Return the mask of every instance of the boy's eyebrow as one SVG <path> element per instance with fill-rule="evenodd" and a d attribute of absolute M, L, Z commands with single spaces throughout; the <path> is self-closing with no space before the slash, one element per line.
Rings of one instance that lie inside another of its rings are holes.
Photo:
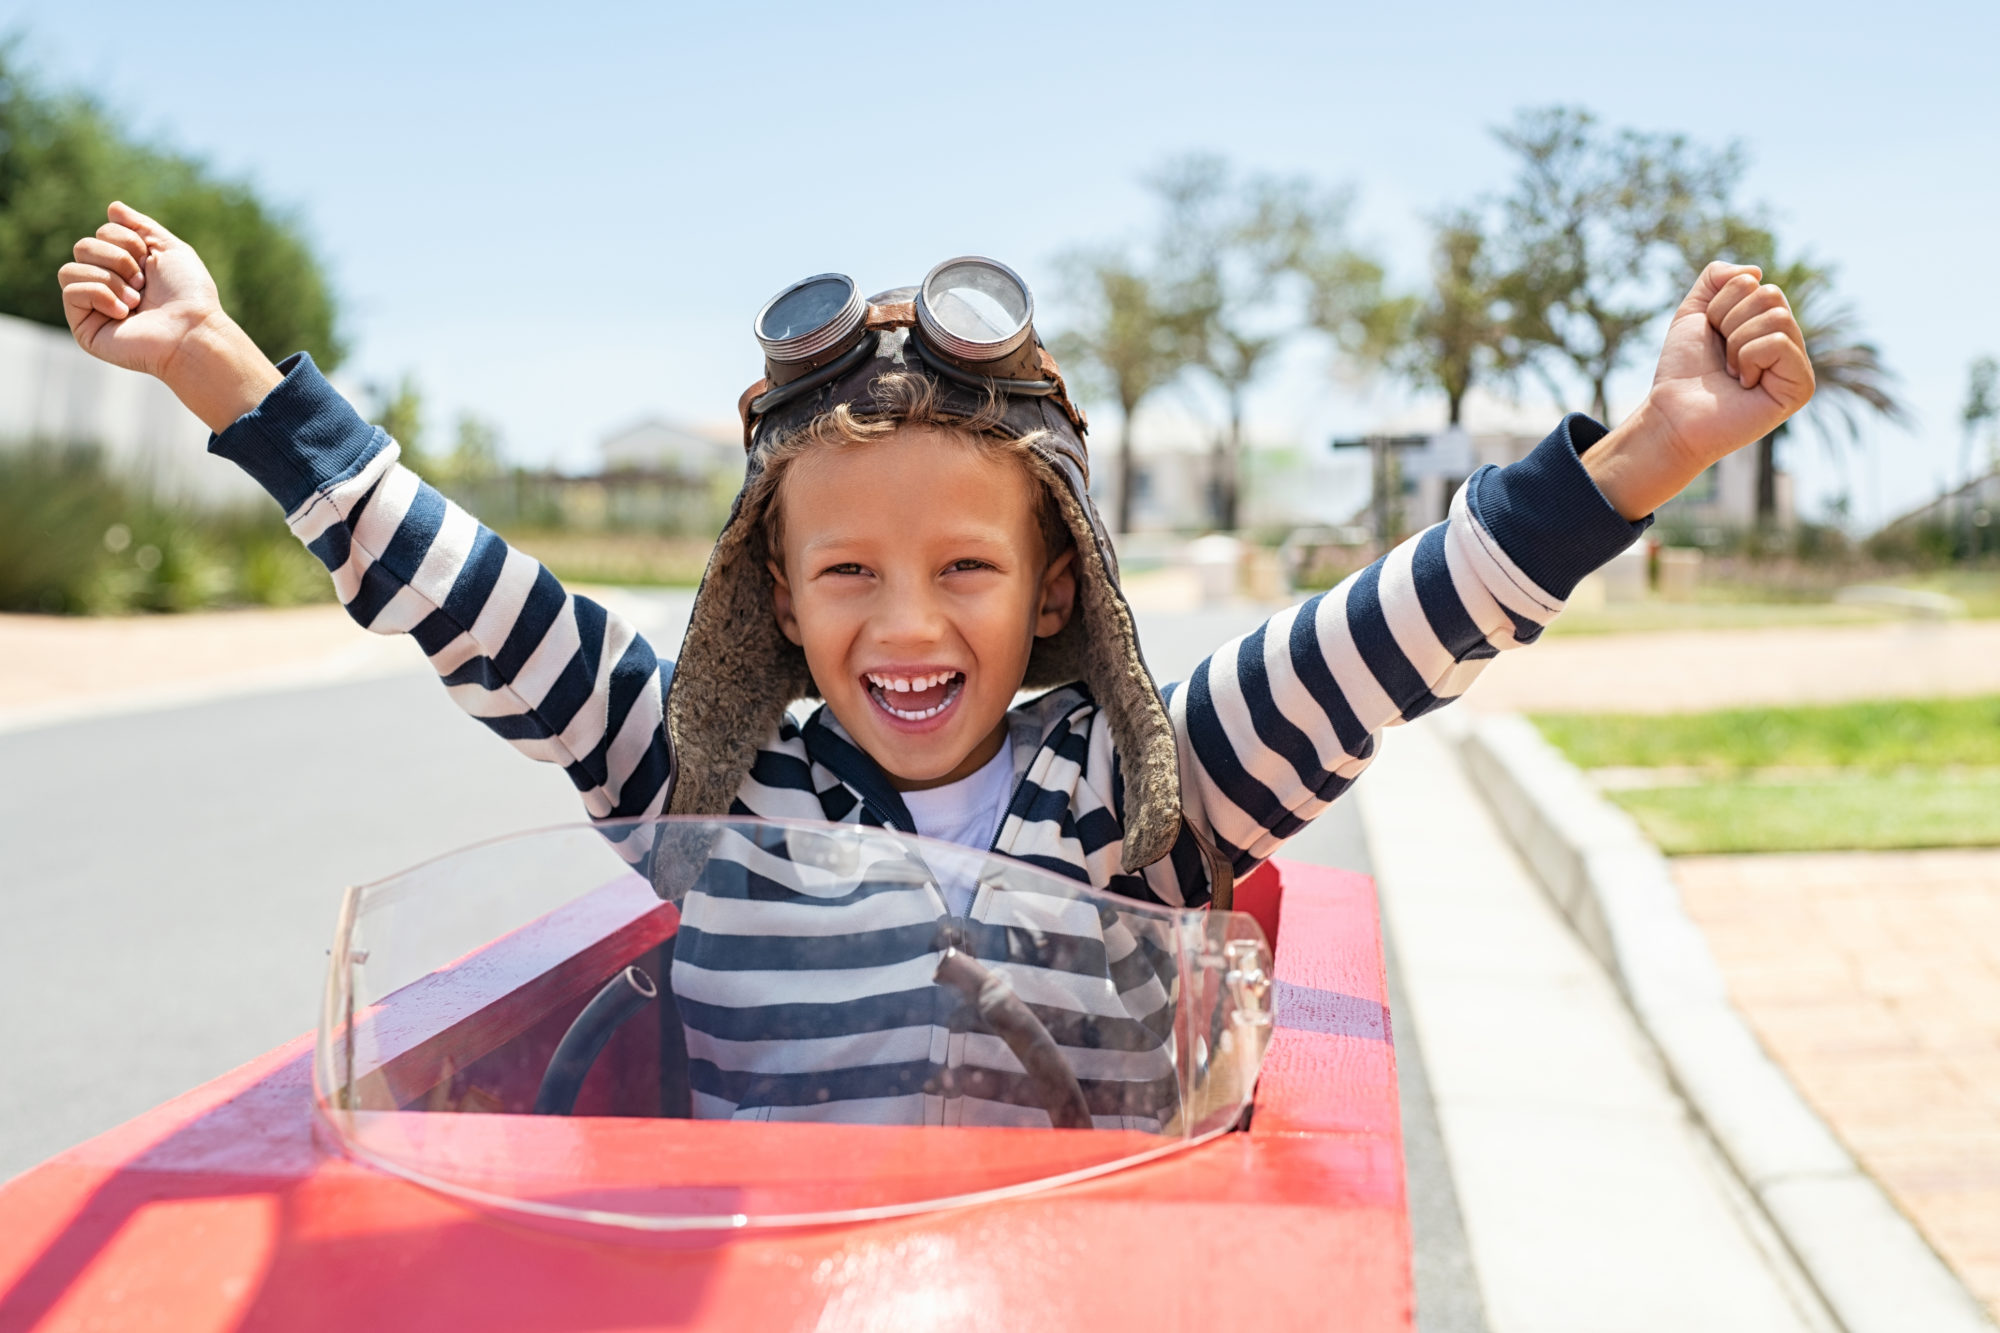
<path fill-rule="evenodd" d="M 854 546 L 870 545 L 893 539 L 893 534 L 836 530 L 804 537 L 800 545 L 801 551 L 808 553 Z M 984 544 L 1012 550 L 1019 544 L 998 525 L 982 525 L 940 533 L 933 540 L 940 544 Z"/>

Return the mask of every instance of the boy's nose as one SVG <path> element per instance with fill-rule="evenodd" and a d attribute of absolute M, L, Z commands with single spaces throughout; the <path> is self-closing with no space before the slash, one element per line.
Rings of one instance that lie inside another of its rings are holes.
<path fill-rule="evenodd" d="M 875 636 L 883 643 L 902 645 L 936 642 L 943 634 L 945 619 L 937 598 L 926 589 L 905 586 L 890 589 L 873 620 Z"/>

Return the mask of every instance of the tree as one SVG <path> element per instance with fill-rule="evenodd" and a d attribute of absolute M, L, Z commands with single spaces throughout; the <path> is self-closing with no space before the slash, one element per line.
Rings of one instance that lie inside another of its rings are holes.
<path fill-rule="evenodd" d="M 1173 306 L 1185 313 L 1193 331 L 1192 360 L 1214 380 L 1226 403 L 1227 427 L 1215 440 L 1211 489 L 1214 524 L 1225 531 L 1238 527 L 1243 420 L 1247 393 L 1305 321 L 1291 289 L 1303 275 L 1315 301 L 1336 291 L 1335 275 L 1368 264 L 1344 242 L 1350 192 L 1322 190 L 1303 178 L 1254 177 L 1239 181 L 1224 158 L 1195 154 L 1170 163 L 1148 181 L 1167 209 L 1161 255 Z M 1315 313 L 1336 328 L 1342 324 L 1331 304 Z"/>
<path fill-rule="evenodd" d="M 460 485 L 487 481 L 501 474 L 503 449 L 501 433 L 495 424 L 468 411 L 457 418 L 454 441 L 451 451 L 433 467 L 439 481 Z"/>
<path fill-rule="evenodd" d="M 1818 387 L 1804 414 L 1828 448 L 1858 443 L 1863 413 L 1871 413 L 1897 425 L 1908 425 L 1909 412 L 1895 392 L 1895 376 L 1888 370 L 1876 345 L 1864 337 L 1855 309 L 1837 299 L 1833 287 L 1833 269 L 1804 257 L 1782 265 L 1773 260 L 1762 265 L 1766 281 L 1774 283 L 1786 294 L 1803 335 Z M 1773 522 L 1776 512 L 1776 454 L 1778 445 L 1792 423 L 1788 421 L 1758 443 L 1757 520 L 1761 526 Z"/>
<path fill-rule="evenodd" d="M 371 385 L 369 391 L 376 404 L 372 420 L 400 445 L 400 461 L 415 472 L 429 471 L 430 460 L 424 449 L 423 410 L 422 392 L 414 376 L 406 372 L 395 386 Z"/>
<path fill-rule="evenodd" d="M 1449 425 L 1460 425 L 1464 398 L 1477 380 L 1511 374 L 1508 329 L 1500 305 L 1500 286 L 1491 261 L 1490 245 L 1480 218 L 1472 210 L 1460 210 L 1444 216 L 1436 223 L 1430 291 L 1416 295 L 1378 296 L 1357 316 L 1362 338 L 1356 353 L 1362 361 L 1380 364 L 1418 390 L 1435 389 L 1446 397 Z"/>
<path fill-rule="evenodd" d="M 1969 365 L 1967 399 L 1961 413 L 1964 435 L 1963 471 L 1969 481 L 1971 474 L 1973 445 L 1982 433 L 1986 436 L 1988 448 L 1987 467 L 2000 467 L 2000 435 L 1996 435 L 1995 427 L 2000 424 L 2000 362 L 1991 356 L 1982 356 Z"/>
<path fill-rule="evenodd" d="M 52 95 L 38 87 L 22 69 L 15 43 L 0 44 L 0 312 L 66 329 L 55 272 L 72 258 L 72 244 L 104 223 L 106 204 L 121 197 L 154 216 L 199 250 L 218 286 L 224 306 L 265 353 L 277 359 L 304 348 L 326 370 L 338 365 L 344 350 L 336 333 L 336 307 L 327 278 L 295 219 L 271 210 L 246 183 L 217 179 L 200 161 L 130 139 L 101 107 L 85 97 Z"/>
<path fill-rule="evenodd" d="M 1566 368 L 1590 387 L 1593 414 L 1609 422 L 1608 380 L 1642 347 L 1640 336 L 1682 296 L 1683 257 L 1697 239 L 1754 233 L 1754 227 L 1733 215 L 1730 199 L 1743 165 L 1736 146 L 1716 153 L 1693 145 L 1683 136 L 1602 130 L 1590 112 L 1553 106 L 1524 112 L 1496 137 L 1520 158 L 1513 190 L 1502 202 L 1500 295 L 1507 307 L 1509 334 L 1519 341 L 1524 359 L 1562 396 L 1551 368 Z"/>
<path fill-rule="evenodd" d="M 1301 245 L 1291 264 L 1305 283 L 1305 324 L 1330 338 L 1336 357 L 1368 368 L 1384 364 L 1412 338 L 1419 300 L 1410 296 L 1385 297 L 1385 271 L 1378 259 L 1348 244 L 1342 219 L 1331 212 L 1324 215 L 1323 225 Z"/>
<path fill-rule="evenodd" d="M 1071 302 L 1083 312 L 1081 321 L 1056 340 L 1055 353 L 1065 362 L 1100 377 L 1121 410 L 1115 531 L 1122 535 L 1130 530 L 1134 484 L 1133 432 L 1137 408 L 1146 397 L 1179 374 L 1189 360 L 1189 320 L 1163 300 L 1156 279 L 1141 270 L 1131 257 L 1117 248 L 1074 252 L 1058 262 Z"/>

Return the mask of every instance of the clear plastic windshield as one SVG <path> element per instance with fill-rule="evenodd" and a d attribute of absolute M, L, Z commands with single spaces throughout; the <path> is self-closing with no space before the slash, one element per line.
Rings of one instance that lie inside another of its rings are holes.
<path fill-rule="evenodd" d="M 364 1161 L 489 1207 L 574 1222 L 656 1231 L 814 1224 L 913 1213 L 1085 1179 L 1189 1147 L 1240 1123 L 1270 1031 L 1269 951 L 1258 925 L 1245 915 L 1169 908 L 1102 893 L 1020 862 L 880 829 L 756 820 L 676 820 L 540 831 L 477 846 L 347 893 L 332 954 L 315 1078 L 318 1104 L 346 1150 Z"/>

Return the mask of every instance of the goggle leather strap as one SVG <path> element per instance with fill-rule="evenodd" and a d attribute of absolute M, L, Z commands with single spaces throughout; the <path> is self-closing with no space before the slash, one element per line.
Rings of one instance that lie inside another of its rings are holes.
<path fill-rule="evenodd" d="M 771 388 L 768 377 L 761 377 L 739 395 L 738 410 L 743 432 L 743 443 L 747 454 L 753 447 L 752 433 L 756 418 L 752 408 L 753 402 Z"/>
<path fill-rule="evenodd" d="M 766 388 L 738 409 L 744 414 L 747 441 L 750 428 L 757 418 L 783 405 L 836 380 L 875 354 L 875 338 L 864 336 L 855 346 L 839 357 L 805 376 L 773 389 Z M 767 377 L 759 381 L 759 385 L 769 385 Z"/>
<path fill-rule="evenodd" d="M 1049 379 L 1028 381 L 983 376 L 963 370 L 926 345 L 914 330 L 906 346 L 913 349 L 928 368 L 942 377 L 962 386 L 983 391 L 994 391 L 1005 395 L 1041 397 L 1058 392 L 1059 384 Z"/>

